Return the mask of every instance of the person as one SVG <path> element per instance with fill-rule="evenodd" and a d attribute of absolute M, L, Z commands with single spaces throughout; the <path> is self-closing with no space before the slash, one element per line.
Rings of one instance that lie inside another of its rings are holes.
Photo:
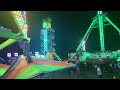
<path fill-rule="evenodd" d="M 97 65 L 95 64 L 94 68 L 97 69 Z"/>
<path fill-rule="evenodd" d="M 108 64 L 110 65 L 110 68 L 112 68 L 112 63 Z"/>
<path fill-rule="evenodd" d="M 75 67 L 70 67 L 72 68 L 67 69 L 69 75 L 74 74 L 75 74 L 75 70 L 76 72 Z M 68 62 L 69 63 L 75 64 L 75 62 L 71 62 L 69 59 Z"/>
<path fill-rule="evenodd" d="M 68 54 L 68 58 L 72 57 L 71 56 L 69 52 Z"/>
<path fill-rule="evenodd" d="M 29 41 L 25 39 L 23 39 L 23 40 L 19 42 L 20 47 L 23 51 L 23 54 L 27 57 L 26 60 L 28 60 L 28 64 L 29 63 L 33 62 L 31 57 L 30 54 L 30 48 Z"/>
<path fill-rule="evenodd" d="M 116 75 L 115 77 L 114 75 L 112 79 L 116 79 Z"/>
<path fill-rule="evenodd" d="M 34 56 L 32 52 L 30 52 L 30 56 Z"/>
<path fill-rule="evenodd" d="M 113 66 L 112 61 L 109 65 L 111 71 L 113 68 Z"/>
<path fill-rule="evenodd" d="M 77 55 L 76 57 L 76 59 L 75 66 L 76 64 L 75 70 L 77 75 L 77 79 L 79 77 L 80 73 L 79 63 L 79 59 Z"/>
<path fill-rule="evenodd" d="M 118 62 L 117 63 L 118 72 L 120 72 L 120 61 Z"/>
<path fill-rule="evenodd" d="M 102 75 L 101 69 L 99 65 L 97 68 L 97 74 L 99 78 L 100 79 L 101 79 Z"/>
<path fill-rule="evenodd" d="M 113 64 L 114 68 L 114 72 L 117 72 L 117 68 L 118 70 L 117 66 L 117 62 L 116 60 Z"/>

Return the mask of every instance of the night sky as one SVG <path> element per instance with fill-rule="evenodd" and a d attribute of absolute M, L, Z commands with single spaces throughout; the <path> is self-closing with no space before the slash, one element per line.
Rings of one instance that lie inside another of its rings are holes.
<path fill-rule="evenodd" d="M 49 17 L 52 18 L 52 28 L 54 28 L 56 32 L 55 33 L 55 41 L 56 45 L 55 48 L 58 55 L 63 58 L 63 57 L 67 57 L 68 52 L 75 52 L 75 51 L 77 47 L 91 23 L 92 22 L 92 18 L 98 13 L 95 11 L 27 11 L 27 22 L 29 27 L 28 36 L 29 37 L 31 38 L 30 47 L 31 45 L 30 49 L 33 53 L 36 51 L 40 51 L 40 31 L 42 27 L 42 19 Z M 106 26 L 105 28 L 104 26 L 105 42 L 105 46 L 106 50 L 116 50 L 120 49 L 120 37 L 118 31 L 116 30 L 111 26 Z M 3 26 L 10 29 L 14 32 L 17 33 L 18 31 L 17 25 L 16 25 L 10 12 L 4 11 L 6 12 L 2 11 L 0 13 L 0 26 Z M 100 49 L 99 34 L 99 30 L 94 28 L 87 42 L 86 47 L 87 51 L 93 52 L 94 51 L 99 51 Z M 19 47 L 17 43 L 15 43 L 0 51 L 0 56 L 4 58 L 6 57 L 6 53 L 9 52 L 13 53 L 16 52 L 22 53 L 22 51 Z M 109 19 L 112 21 L 120 28 L 120 11 L 106 11 L 108 14 Z M 5 39 L 0 37 L 0 43 L 1 43 L 8 39 Z"/>

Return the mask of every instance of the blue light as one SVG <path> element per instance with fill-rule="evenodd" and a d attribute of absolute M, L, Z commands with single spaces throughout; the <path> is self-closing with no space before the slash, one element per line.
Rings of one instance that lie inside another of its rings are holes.
<path fill-rule="evenodd" d="M 40 55 L 40 58 L 45 58 L 45 56 L 44 55 Z"/>
<path fill-rule="evenodd" d="M 18 54 L 19 53 L 14 53 L 14 57 L 15 55 L 17 58 Z"/>
<path fill-rule="evenodd" d="M 11 57 L 11 53 L 7 53 L 7 57 Z"/>
<path fill-rule="evenodd" d="M 48 52 L 48 30 L 46 28 L 44 31 L 44 38 L 43 36 L 44 44 L 44 52 Z"/>
<path fill-rule="evenodd" d="M 39 52 L 35 52 L 35 56 L 38 56 L 39 54 Z"/>
<path fill-rule="evenodd" d="M 47 39 L 45 37 L 44 41 L 47 42 Z"/>

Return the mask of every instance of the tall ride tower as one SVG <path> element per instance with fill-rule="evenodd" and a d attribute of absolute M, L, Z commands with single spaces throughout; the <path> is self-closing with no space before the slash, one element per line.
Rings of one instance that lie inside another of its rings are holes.
<path fill-rule="evenodd" d="M 51 29 L 51 25 L 52 19 L 48 17 L 47 19 L 43 19 L 42 27 L 41 31 L 40 35 L 41 34 L 40 36 L 41 40 L 41 51 L 44 56 L 45 54 L 45 58 L 46 57 L 49 59 L 54 59 L 54 56 L 57 57 L 58 60 L 62 60 L 58 57 L 60 56 L 57 56 L 56 52 L 55 54 L 55 48 L 54 47 L 55 45 L 54 40 L 55 36 L 54 33 L 55 31 L 52 27 Z"/>

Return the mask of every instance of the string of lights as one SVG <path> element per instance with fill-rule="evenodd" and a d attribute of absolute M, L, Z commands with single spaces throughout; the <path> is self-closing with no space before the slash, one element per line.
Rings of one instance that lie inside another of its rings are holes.
<path fill-rule="evenodd" d="M 17 23 L 21 33 L 23 36 L 27 36 L 28 26 L 26 23 L 26 12 L 24 11 L 13 11 L 11 12 L 12 14 L 15 18 L 16 23 Z"/>

